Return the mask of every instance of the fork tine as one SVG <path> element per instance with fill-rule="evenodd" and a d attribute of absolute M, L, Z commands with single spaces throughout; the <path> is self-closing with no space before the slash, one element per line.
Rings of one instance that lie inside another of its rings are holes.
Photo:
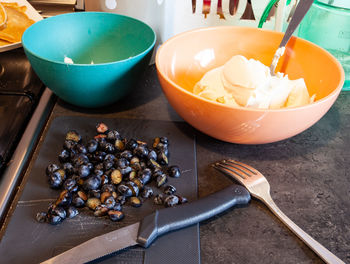
<path fill-rule="evenodd" d="M 233 165 L 239 166 L 245 169 L 246 170 L 247 170 L 255 175 L 259 174 L 258 173 L 257 170 L 250 166 L 241 162 L 239 162 L 234 160 L 228 159 L 230 160 L 224 160 L 225 163 L 229 163 Z M 240 171 L 243 171 L 246 175 L 251 176 L 251 175 L 242 169 L 239 168 Z M 237 168 L 238 170 L 238 167 L 236 167 Z"/>
<path fill-rule="evenodd" d="M 246 179 L 246 177 L 242 174 L 239 172 L 235 170 L 231 167 L 225 165 L 222 163 L 218 162 L 216 163 L 212 166 L 222 172 L 227 174 L 228 173 L 234 174 L 243 179 Z M 241 169 L 234 167 L 239 170 Z"/>

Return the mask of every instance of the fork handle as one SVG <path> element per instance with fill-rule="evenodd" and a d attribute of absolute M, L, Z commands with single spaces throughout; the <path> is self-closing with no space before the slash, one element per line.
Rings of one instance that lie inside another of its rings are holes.
<path fill-rule="evenodd" d="M 263 201 L 269 208 L 284 224 L 308 246 L 323 260 L 327 263 L 332 264 L 345 264 L 344 262 L 315 240 L 298 226 L 281 211 L 277 206 L 272 199 L 270 195 L 267 197 L 261 198 Z"/>

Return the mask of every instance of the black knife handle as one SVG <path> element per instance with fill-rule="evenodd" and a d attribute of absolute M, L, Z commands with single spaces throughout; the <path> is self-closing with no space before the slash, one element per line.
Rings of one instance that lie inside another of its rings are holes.
<path fill-rule="evenodd" d="M 222 212 L 233 206 L 238 205 L 247 204 L 250 200 L 250 194 L 243 186 L 237 185 L 231 185 L 223 190 L 215 193 L 208 196 L 187 204 L 172 208 L 168 208 L 157 210 L 152 214 L 145 217 L 140 224 L 137 240 L 138 244 L 146 248 L 160 235 L 198 223 Z"/>

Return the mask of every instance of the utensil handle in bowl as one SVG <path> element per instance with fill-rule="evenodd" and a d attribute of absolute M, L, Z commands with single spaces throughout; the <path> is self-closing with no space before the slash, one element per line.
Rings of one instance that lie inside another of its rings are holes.
<path fill-rule="evenodd" d="M 275 70 L 280 57 L 284 54 L 285 48 L 289 40 L 300 23 L 310 8 L 314 0 L 300 0 L 291 19 L 281 42 L 278 49 L 277 50 L 274 55 L 270 68 L 271 75 L 274 75 Z"/>
<path fill-rule="evenodd" d="M 344 262 L 315 240 L 298 226 L 281 211 L 277 206 L 272 199 L 270 195 L 267 197 L 262 198 L 263 201 L 269 208 L 284 224 L 308 246 L 323 260 L 327 263 L 332 264 L 345 264 Z"/>
<path fill-rule="evenodd" d="M 304 17 L 314 1 L 315 0 L 300 0 L 291 19 L 279 47 L 285 47 L 287 43 L 290 38 Z"/>

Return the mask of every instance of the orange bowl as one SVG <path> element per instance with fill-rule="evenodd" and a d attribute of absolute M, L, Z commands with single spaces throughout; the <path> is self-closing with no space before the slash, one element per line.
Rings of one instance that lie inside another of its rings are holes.
<path fill-rule="evenodd" d="M 176 35 L 161 45 L 156 54 L 156 66 L 159 80 L 164 93 L 170 104 L 183 119 L 195 128 L 208 135 L 223 141 L 244 144 L 261 144 L 279 141 L 293 136 L 305 130 L 317 122 L 330 108 L 338 97 L 344 82 L 344 70 L 338 61 L 328 52 L 316 45 L 308 41 L 294 37 L 288 43 L 285 53 L 281 58 L 275 70 L 288 74 L 290 79 L 304 78 L 310 95 L 316 94 L 316 101 L 305 106 L 293 108 L 271 109 L 255 109 L 243 107 L 232 107 L 208 100 L 193 94 L 191 90 L 207 71 L 222 65 L 234 55 L 241 55 L 258 60 L 269 66 L 283 36 L 283 33 L 261 29 L 227 26 L 197 29 Z"/>

